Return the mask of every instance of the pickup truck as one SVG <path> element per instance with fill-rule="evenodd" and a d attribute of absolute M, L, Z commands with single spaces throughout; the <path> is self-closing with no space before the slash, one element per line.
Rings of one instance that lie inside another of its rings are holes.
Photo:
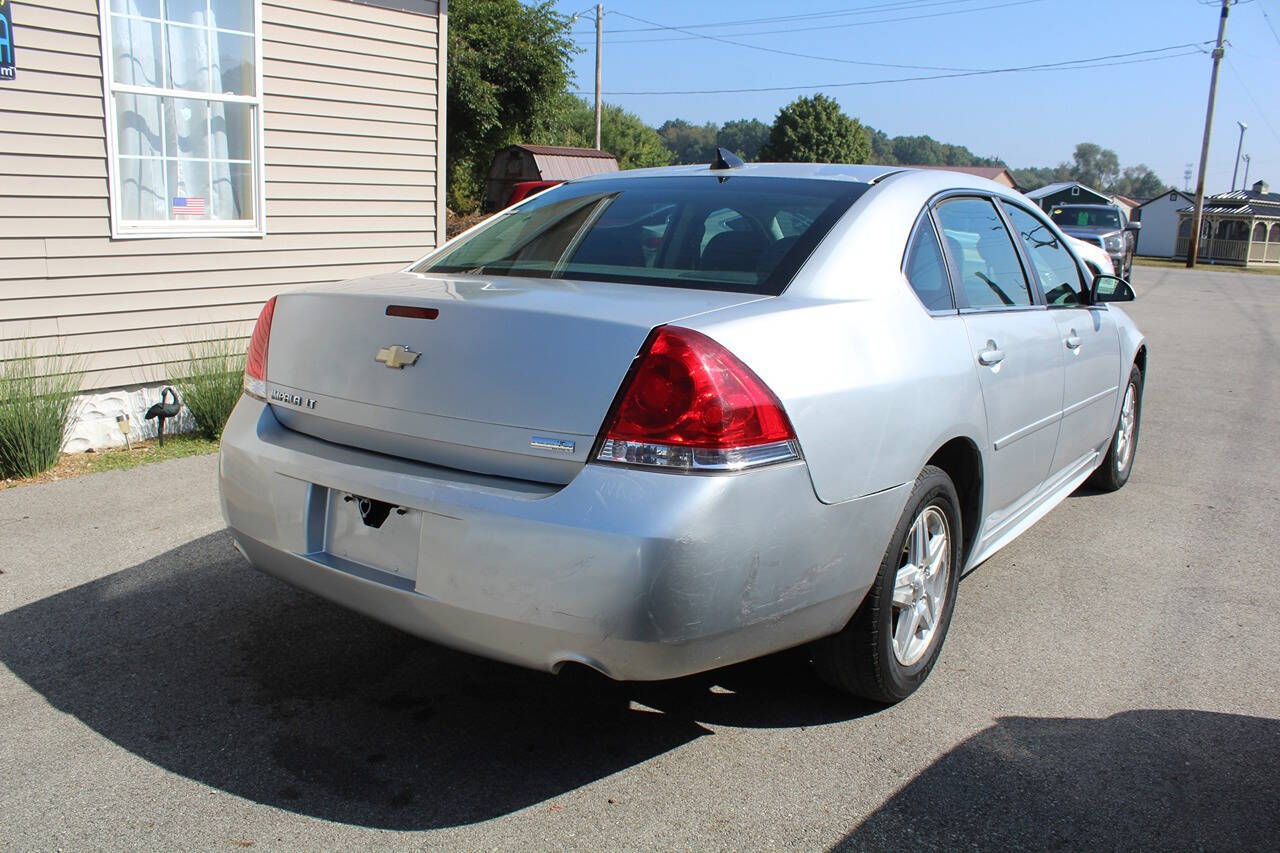
<path fill-rule="evenodd" d="M 1127 280 L 1130 276 L 1140 223 L 1130 223 L 1123 210 L 1114 205 L 1092 204 L 1062 204 L 1053 206 L 1050 211 L 1050 217 L 1061 230 L 1068 235 L 1100 247 L 1110 256 L 1115 275 Z"/>

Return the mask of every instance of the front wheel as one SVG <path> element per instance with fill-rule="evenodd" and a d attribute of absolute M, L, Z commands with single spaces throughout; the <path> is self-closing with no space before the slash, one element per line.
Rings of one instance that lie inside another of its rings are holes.
<path fill-rule="evenodd" d="M 1143 385 L 1143 374 L 1135 364 L 1131 369 L 1122 401 L 1121 410 L 1106 456 L 1088 480 L 1088 485 L 1105 492 L 1116 491 L 1125 485 L 1132 470 L 1139 436 Z"/>
<path fill-rule="evenodd" d="M 937 659 L 951 619 L 962 565 L 962 532 L 957 493 L 949 476 L 939 468 L 927 466 L 917 479 L 871 589 L 851 620 L 840 633 L 817 642 L 814 647 L 814 662 L 820 676 L 840 690 L 887 705 L 905 699 L 924 682 Z"/>

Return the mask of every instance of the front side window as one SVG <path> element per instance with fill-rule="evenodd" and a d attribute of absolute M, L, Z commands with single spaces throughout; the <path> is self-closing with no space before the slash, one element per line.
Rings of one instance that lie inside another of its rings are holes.
<path fill-rule="evenodd" d="M 111 0 L 104 14 L 104 52 L 108 57 L 107 109 L 112 156 L 110 165 L 112 218 L 116 236 L 204 233 L 260 233 L 262 224 L 261 173 L 261 97 L 258 68 L 260 21 L 257 0 Z"/>
<path fill-rule="evenodd" d="M 914 234 L 908 253 L 904 272 L 911 286 L 926 309 L 933 311 L 948 310 L 954 308 L 953 296 L 944 259 L 936 232 L 926 215 L 921 221 Z"/>
<path fill-rule="evenodd" d="M 420 272 L 570 279 L 736 291 L 775 295 L 781 292 L 835 222 L 867 188 L 865 184 L 839 181 L 723 176 L 688 176 L 664 178 L 607 178 L 564 184 L 494 216 L 487 225 L 415 267 Z"/>
<path fill-rule="evenodd" d="M 1082 284 L 1079 268 L 1075 260 L 1060 240 L 1048 226 L 1020 208 L 1005 204 L 1005 208 L 1010 220 L 1030 259 L 1034 273 L 1038 278 L 1048 303 L 1052 305 L 1080 304 Z"/>
<path fill-rule="evenodd" d="M 1016 249 L 1003 222 L 991 201 L 977 198 L 961 198 L 942 202 L 936 209 L 936 218 L 945 238 L 959 287 L 968 308 L 980 309 L 1025 306 L 1033 305 L 1033 300 Z"/>

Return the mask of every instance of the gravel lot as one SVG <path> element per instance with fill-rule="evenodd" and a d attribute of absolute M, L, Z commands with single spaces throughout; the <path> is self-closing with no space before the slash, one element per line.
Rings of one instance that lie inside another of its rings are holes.
<path fill-rule="evenodd" d="M 557 678 L 491 663 L 415 640 L 249 571 L 221 528 L 212 456 L 0 492 L 0 849 L 105 848 L 219 849 L 412 848 L 991 848 L 1274 848 L 1280 833 L 1280 620 L 1275 518 L 1280 514 L 1280 278 L 1136 267 L 1133 313 L 1149 336 L 1151 372 L 1135 473 L 1115 495 L 1077 494 L 961 583 L 955 620 L 942 660 L 921 692 L 887 711 L 850 702 L 820 686 L 794 653 L 658 686 L 615 685 L 582 675 Z"/>

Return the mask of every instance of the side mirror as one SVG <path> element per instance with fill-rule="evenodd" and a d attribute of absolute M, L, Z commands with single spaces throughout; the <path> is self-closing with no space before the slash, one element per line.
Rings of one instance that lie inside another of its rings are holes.
<path fill-rule="evenodd" d="M 1130 221 L 1124 230 L 1135 233 L 1139 232 L 1141 228 L 1141 222 L 1136 222 Z"/>
<path fill-rule="evenodd" d="M 1116 302 L 1126 302 L 1135 300 L 1135 294 L 1131 286 L 1121 278 L 1106 274 L 1099 274 L 1094 278 L 1090 292 L 1090 304 L 1098 304 Z"/>

